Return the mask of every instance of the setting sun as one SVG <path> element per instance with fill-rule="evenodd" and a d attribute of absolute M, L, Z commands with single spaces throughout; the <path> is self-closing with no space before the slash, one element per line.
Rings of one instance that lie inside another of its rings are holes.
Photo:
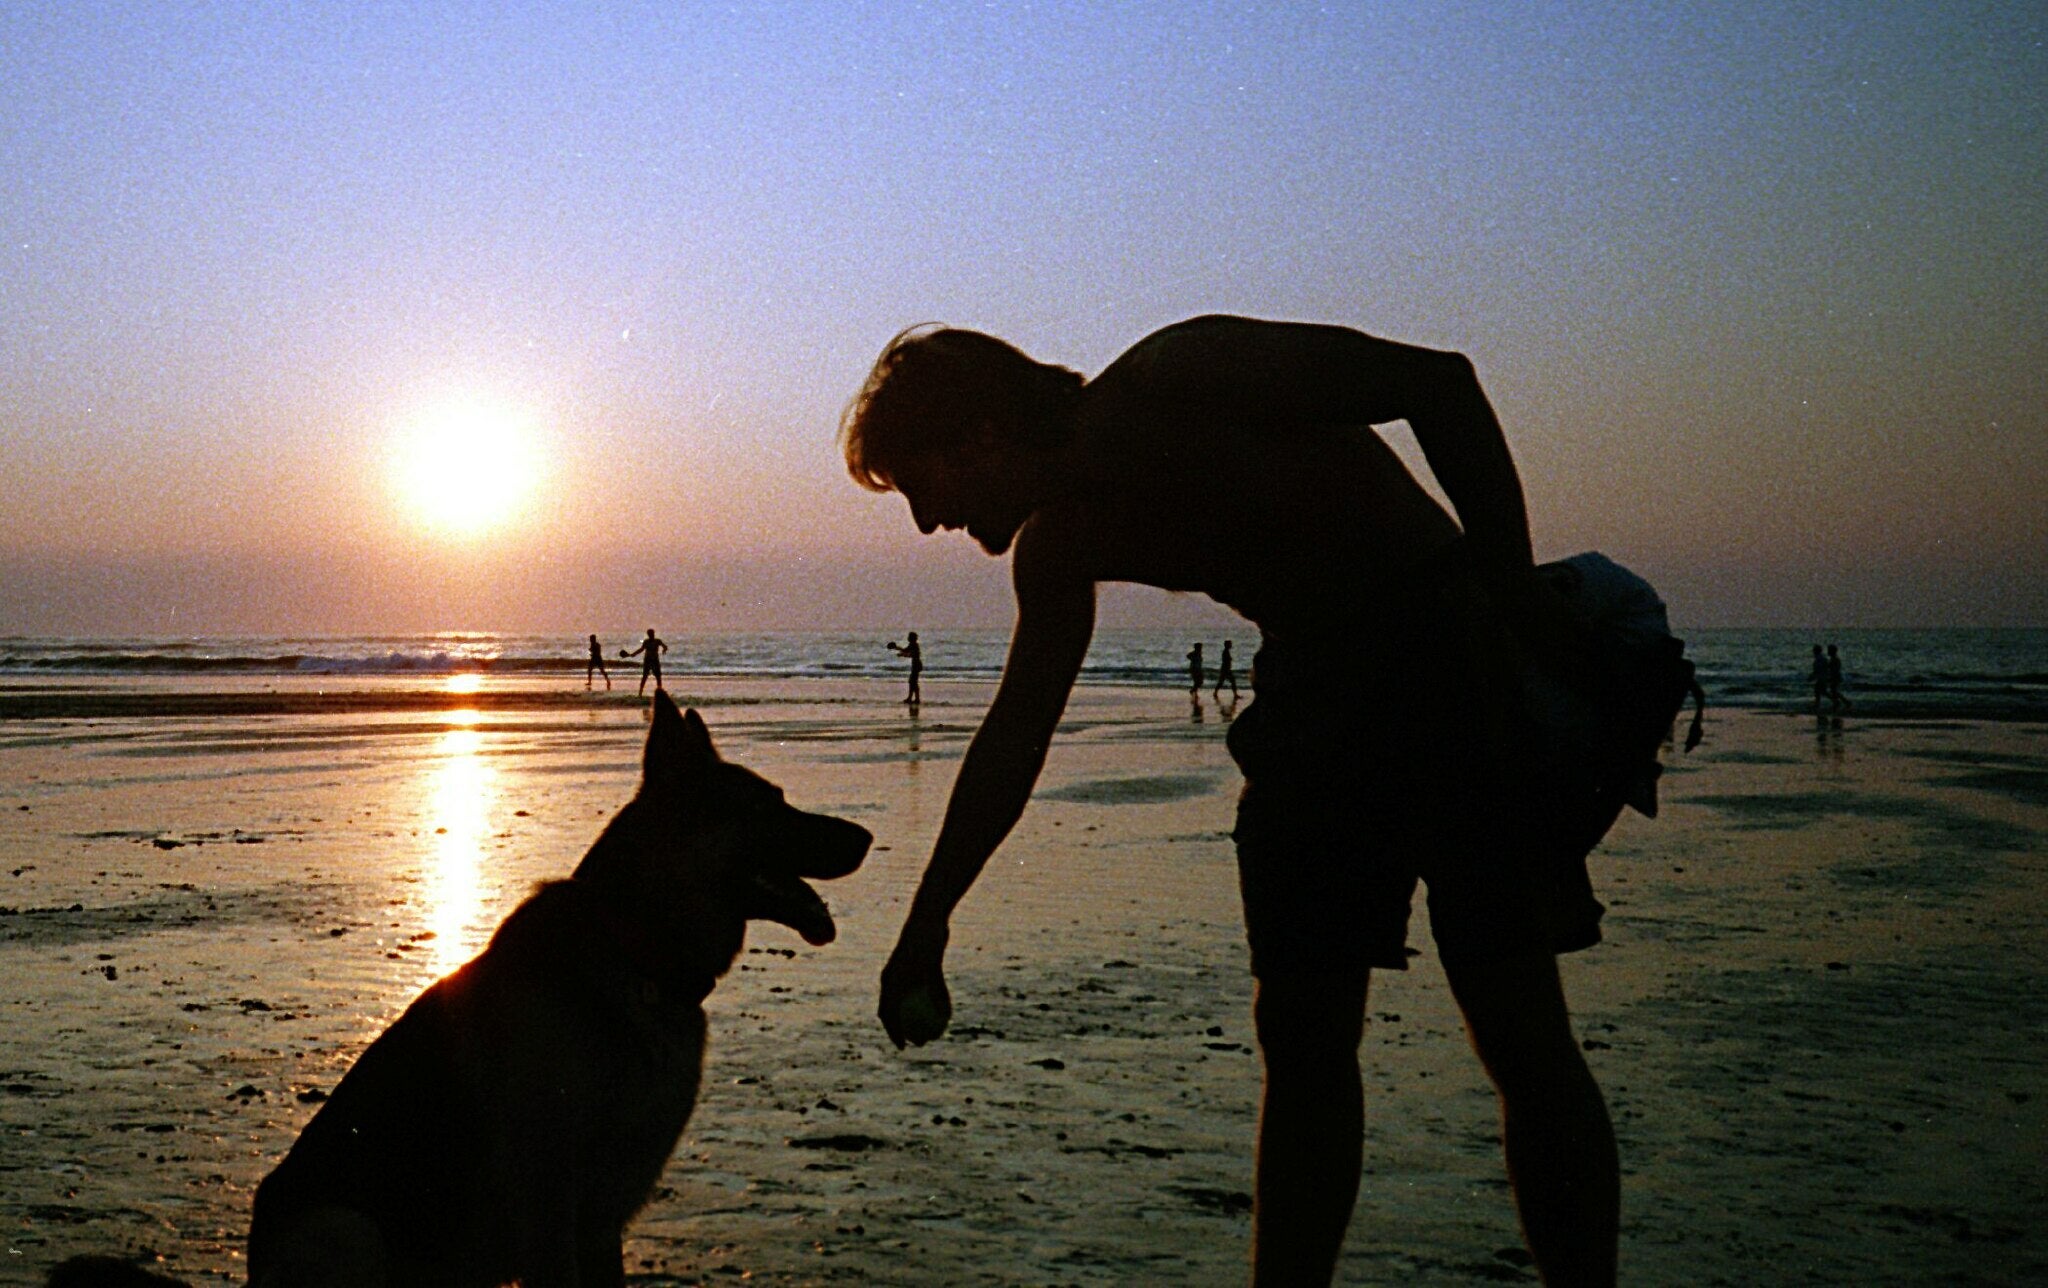
<path fill-rule="evenodd" d="M 518 516 L 542 474 L 541 454 L 530 418 L 513 409 L 476 402 L 448 404 L 418 418 L 399 434 L 393 457 L 394 485 L 410 513 L 431 531 L 453 537 L 475 537 L 499 528 Z"/>

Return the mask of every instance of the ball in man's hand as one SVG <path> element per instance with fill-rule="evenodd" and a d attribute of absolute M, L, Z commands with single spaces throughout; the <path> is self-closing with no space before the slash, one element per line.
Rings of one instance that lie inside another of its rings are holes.
<path fill-rule="evenodd" d="M 904 998 L 900 1012 L 902 1033 L 906 1041 L 914 1045 L 920 1045 L 932 1041 L 942 1035 L 950 1019 L 950 1006 L 943 1002 L 933 990 L 920 988 L 911 991 Z"/>

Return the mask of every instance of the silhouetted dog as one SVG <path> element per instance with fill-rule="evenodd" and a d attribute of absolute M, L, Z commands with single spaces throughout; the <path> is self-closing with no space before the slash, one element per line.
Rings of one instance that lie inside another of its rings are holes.
<path fill-rule="evenodd" d="M 828 909 L 802 878 L 836 879 L 858 868 L 873 838 L 858 824 L 788 806 L 779 787 L 719 756 L 701 719 L 657 691 L 639 792 L 608 825 L 570 879 L 546 883 L 509 915 L 480 956 L 425 991 L 362 1055 L 256 1194 L 248 1252 L 251 1288 L 410 1286 L 441 1288 L 622 1284 L 621 1231 L 646 1201 L 683 1130 L 698 1091 L 706 1028 L 701 1002 L 740 952 L 748 919 L 776 920 L 818 945 L 836 935 Z M 104 1258 L 80 1258 L 57 1268 L 50 1283 L 70 1288 L 137 1283 L 132 1269 Z"/>

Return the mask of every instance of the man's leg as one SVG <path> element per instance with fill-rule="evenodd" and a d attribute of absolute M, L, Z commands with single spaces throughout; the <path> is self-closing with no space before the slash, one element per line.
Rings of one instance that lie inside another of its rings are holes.
<path fill-rule="evenodd" d="M 1307 974 L 1257 981 L 1253 1016 L 1266 1072 L 1258 1136 L 1253 1219 L 1252 1284 L 1259 1287 L 1327 1284 L 1331 1278 L 1358 1191 L 1362 1151 L 1362 1086 L 1358 1061 L 1369 975 L 1361 971 L 1354 980 Z"/>
<path fill-rule="evenodd" d="M 1507 1162 L 1526 1241 L 1546 1284 L 1580 1287 L 1615 1283 L 1619 1208 L 1619 1161 L 1605 1103 L 1575 1041 L 1554 958 L 1546 952 L 1531 951 L 1495 960 L 1443 959 L 1453 992 L 1464 1014 L 1472 1043 L 1500 1095 Z"/>

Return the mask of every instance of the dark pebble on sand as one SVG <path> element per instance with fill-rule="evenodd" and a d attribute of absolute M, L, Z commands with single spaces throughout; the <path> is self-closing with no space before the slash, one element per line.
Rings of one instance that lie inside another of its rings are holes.
<path fill-rule="evenodd" d="M 1839 961 L 1830 961 L 1826 963 L 1826 969 L 1830 971 L 1845 971 L 1851 968 L 1847 963 Z"/>
<path fill-rule="evenodd" d="M 319 1088 L 306 1088 L 296 1093 L 295 1099 L 301 1103 L 320 1103 L 328 1100 L 328 1094 Z"/>
<path fill-rule="evenodd" d="M 1039 1060 L 1028 1062 L 1033 1066 L 1051 1070 L 1063 1070 L 1067 1067 L 1062 1060 L 1050 1056 Z"/>
<path fill-rule="evenodd" d="M 164 837 L 157 837 L 152 839 L 152 844 L 157 848 L 163 850 L 170 850 L 181 847 L 186 843 L 175 839 Z"/>
<path fill-rule="evenodd" d="M 825 1135 L 789 1138 L 786 1143 L 790 1148 L 830 1150 L 841 1152 L 863 1152 L 887 1147 L 889 1142 L 877 1137 L 855 1133 L 842 1133 Z"/>
<path fill-rule="evenodd" d="M 269 1004 L 258 999 L 242 999 L 238 1004 L 244 1012 L 267 1012 L 273 1009 Z"/>

